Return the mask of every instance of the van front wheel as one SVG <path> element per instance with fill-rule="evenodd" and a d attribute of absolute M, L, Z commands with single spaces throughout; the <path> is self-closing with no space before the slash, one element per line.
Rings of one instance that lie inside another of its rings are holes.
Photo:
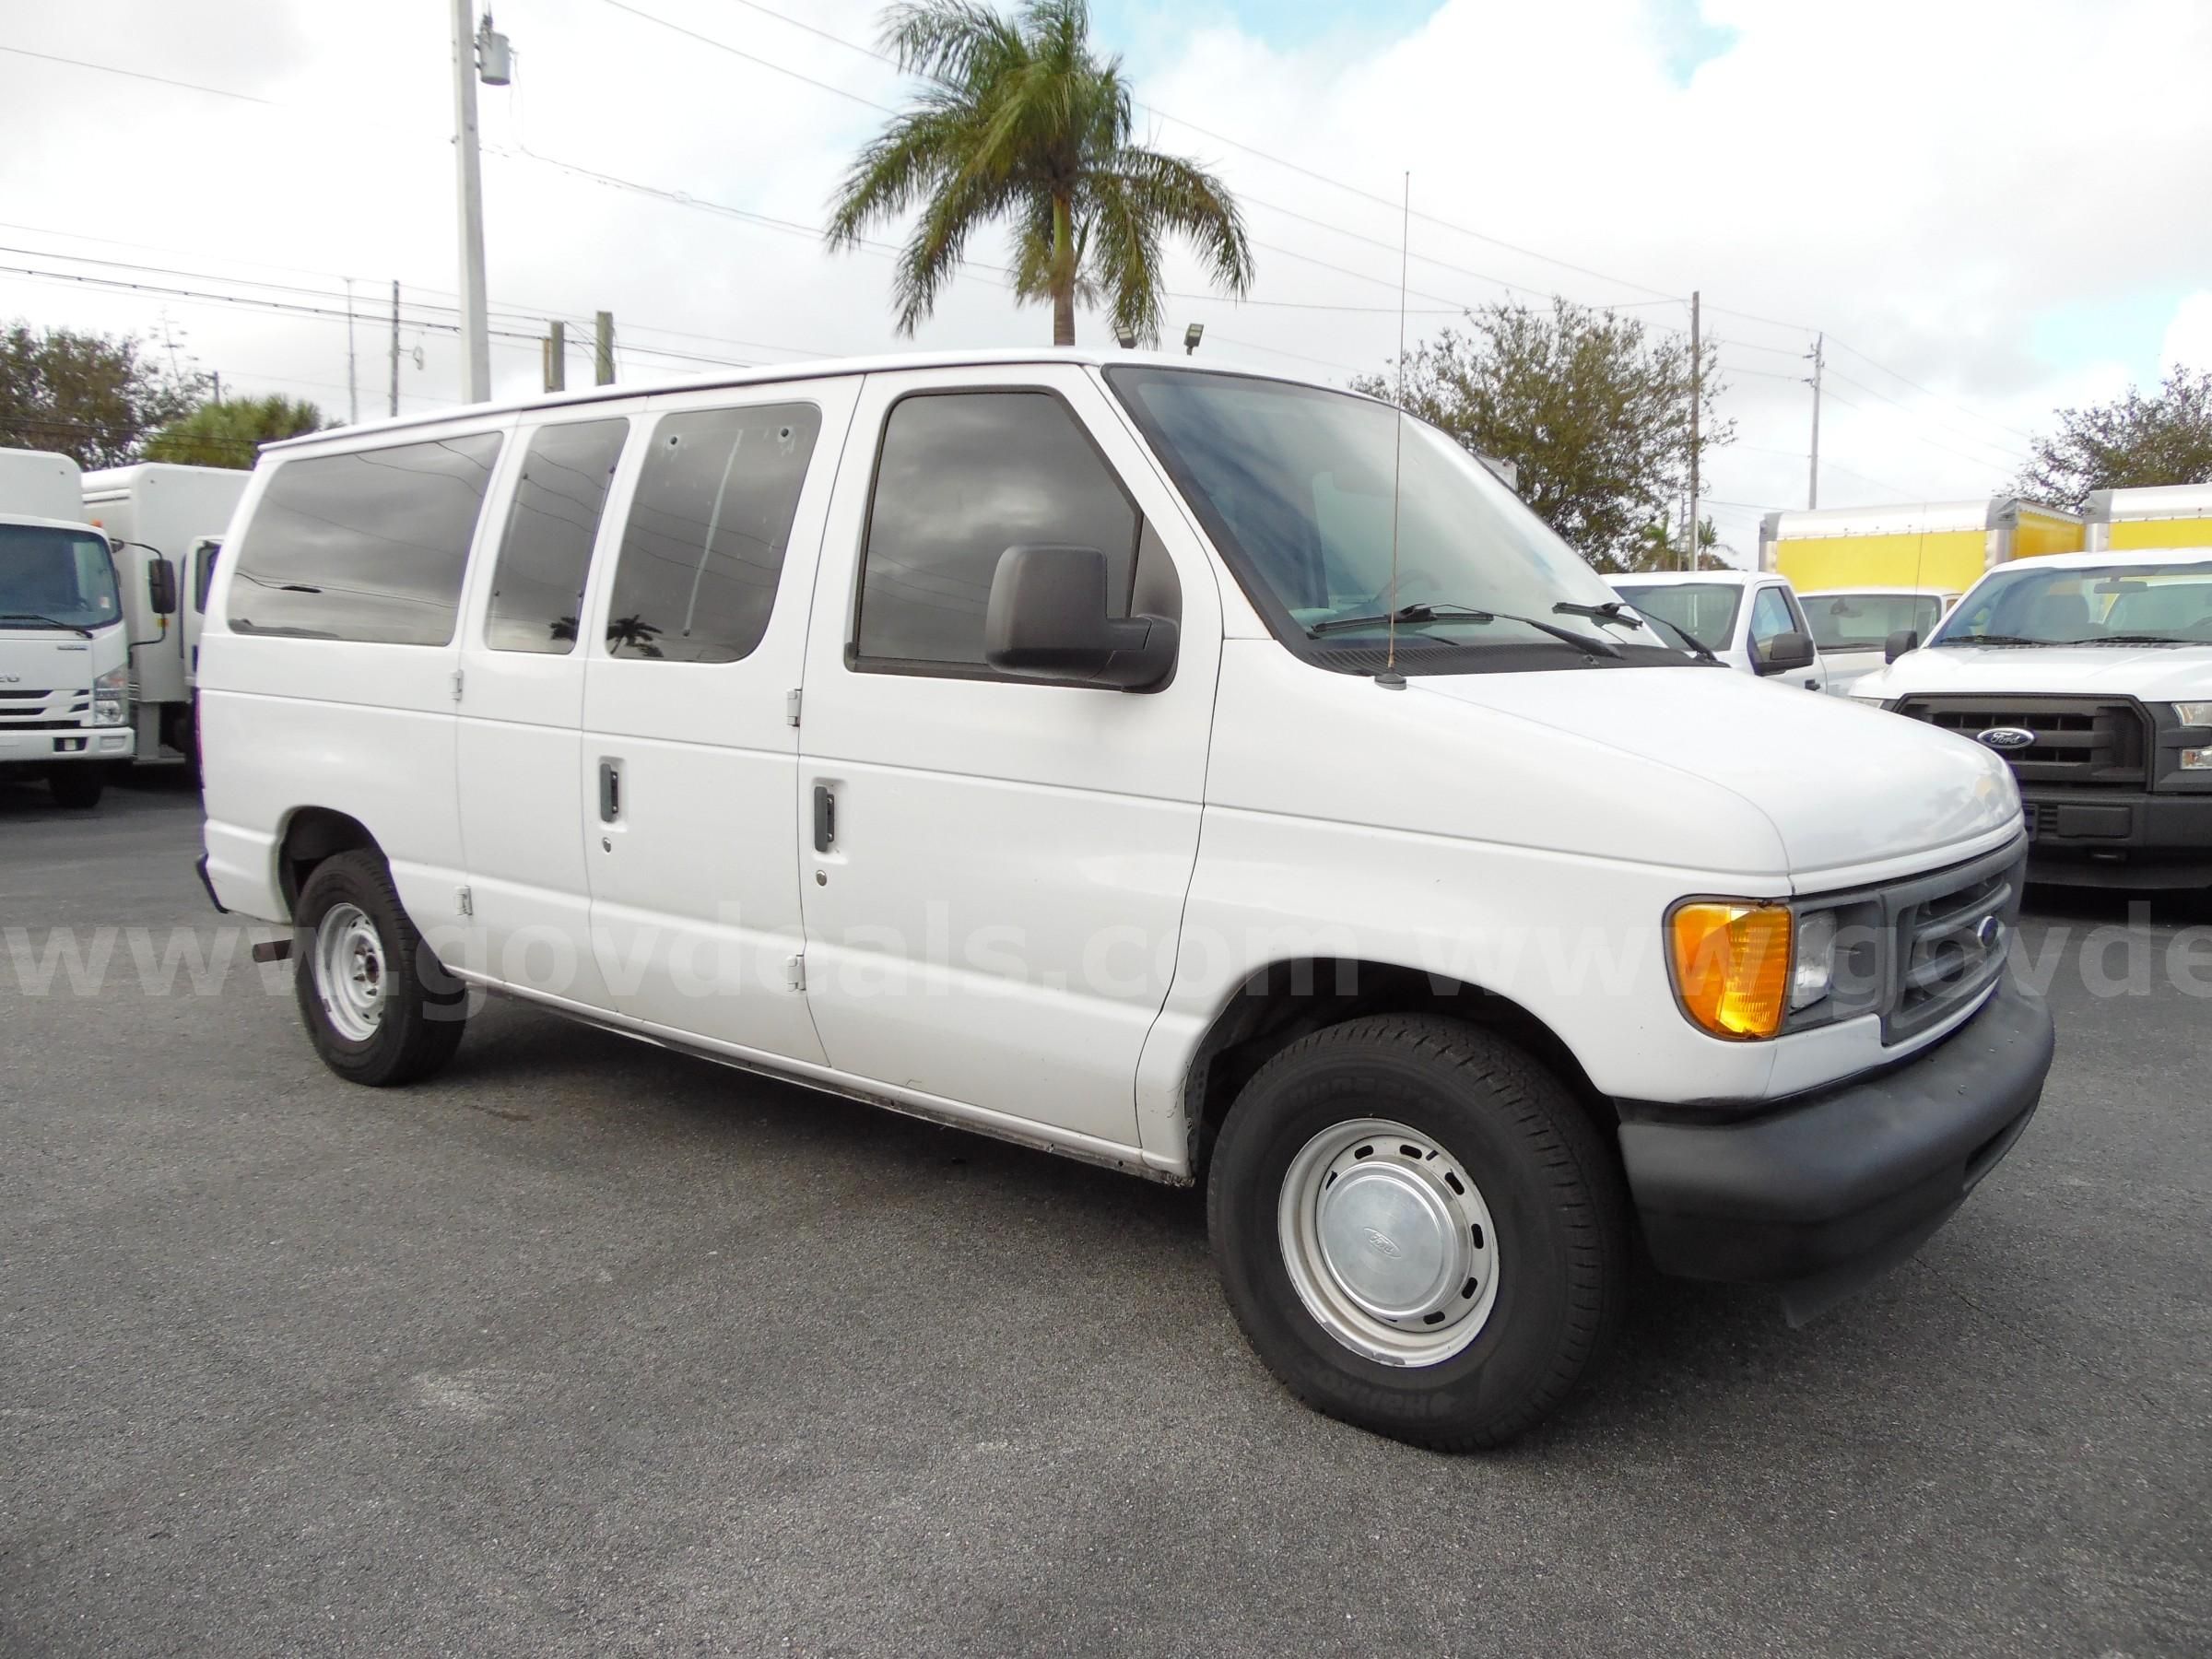
<path fill-rule="evenodd" d="M 48 775 L 49 784 L 58 805 L 69 809 L 88 809 L 97 806 L 102 799 L 106 780 L 104 769 L 96 763 L 76 762 L 53 767 Z"/>
<path fill-rule="evenodd" d="M 1441 1450 L 1462 1450 L 1503 1443 L 1547 1415 L 1596 1364 L 1620 1322 L 1628 1252 L 1626 1205 L 1618 1168 L 1588 1119 L 1558 1079 L 1523 1051 L 1479 1027 L 1431 1016 L 1369 1016 L 1314 1033 L 1277 1053 L 1245 1087 L 1222 1126 L 1209 1176 L 1207 1218 L 1218 1268 L 1231 1308 L 1259 1356 L 1286 1385 L 1314 1407 L 1371 1430 Z"/>
<path fill-rule="evenodd" d="M 465 993 L 423 940 L 401 905 L 383 860 L 372 852 L 354 851 L 334 855 L 314 867 L 295 907 L 295 987 L 304 1023 L 323 1061 L 341 1077 L 373 1088 L 419 1081 L 444 1067 L 459 1046 L 466 1017 Z"/>

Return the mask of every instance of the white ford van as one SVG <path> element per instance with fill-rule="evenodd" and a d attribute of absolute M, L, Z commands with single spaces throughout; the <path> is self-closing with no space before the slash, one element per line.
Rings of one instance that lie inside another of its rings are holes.
<path fill-rule="evenodd" d="M 1914 1249 L 2005 1154 L 2033 1113 L 2053 1046 L 2046 1008 L 2006 971 L 2025 840 L 2012 775 L 1985 747 L 1835 699 L 1782 697 L 1662 641 L 1480 465 L 1436 430 L 1349 393 L 1124 354 L 1023 353 L 829 363 L 651 390 L 618 387 L 317 435 L 265 451 L 216 573 L 200 665 L 210 893 L 223 908 L 288 925 L 305 1027 L 332 1070 L 366 1085 L 422 1078 L 454 1053 L 473 986 L 749 1069 L 1177 1183 L 1202 1182 L 1226 1297 L 1258 1352 L 1306 1400 L 1359 1424 L 1437 1447 L 1497 1443 L 1543 1417 L 1594 1362 L 1620 1317 L 1632 1241 L 1672 1274 L 1774 1284 L 1805 1314 Z"/>

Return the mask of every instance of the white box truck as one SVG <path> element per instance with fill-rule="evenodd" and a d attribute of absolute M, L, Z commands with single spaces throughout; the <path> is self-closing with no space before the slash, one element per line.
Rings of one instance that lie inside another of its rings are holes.
<path fill-rule="evenodd" d="M 219 541 L 250 476 L 242 470 L 147 462 L 82 476 L 82 516 L 111 537 L 132 647 L 131 714 L 138 759 L 197 762 L 194 692 L 199 624 Z"/>
<path fill-rule="evenodd" d="M 92 807 L 100 800 L 108 763 L 130 759 L 134 742 L 127 722 L 128 643 L 121 594 L 109 544 L 99 531 L 82 522 L 78 465 L 66 454 L 0 449 L 0 775 L 41 774 L 64 806 Z"/>

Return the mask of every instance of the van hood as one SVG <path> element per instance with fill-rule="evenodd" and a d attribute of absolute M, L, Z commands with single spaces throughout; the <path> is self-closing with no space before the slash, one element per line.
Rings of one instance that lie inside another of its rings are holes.
<path fill-rule="evenodd" d="M 2212 646 L 2093 646 L 1936 647 L 1914 651 L 1853 686 L 1853 696 L 1884 700 L 1920 694 L 2031 694 L 2127 696 L 2156 701 L 2212 698 Z"/>
<path fill-rule="evenodd" d="M 2020 814 L 2017 786 L 2003 759 L 1977 743 L 1847 699 L 1769 683 L 1722 668 L 1682 668 L 1411 677 L 1408 694 L 1471 704 L 1718 785 L 1747 802 L 1773 824 L 1794 876 L 1945 851 L 2005 829 Z"/>
<path fill-rule="evenodd" d="M 11 625 L 0 628 L 0 693 L 15 691 L 89 689 L 96 675 L 94 642 L 71 632 Z"/>

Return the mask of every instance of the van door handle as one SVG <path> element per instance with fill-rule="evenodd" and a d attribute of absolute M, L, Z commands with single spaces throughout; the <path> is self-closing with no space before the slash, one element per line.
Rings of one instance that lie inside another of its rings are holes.
<path fill-rule="evenodd" d="M 826 853 L 830 851 L 835 840 L 835 797 L 828 784 L 817 784 L 814 789 L 813 803 L 813 846 L 818 853 Z"/>
<path fill-rule="evenodd" d="M 621 810 L 621 793 L 620 762 L 615 759 L 602 759 L 599 770 L 599 805 L 602 821 L 611 824 L 619 821 Z"/>

